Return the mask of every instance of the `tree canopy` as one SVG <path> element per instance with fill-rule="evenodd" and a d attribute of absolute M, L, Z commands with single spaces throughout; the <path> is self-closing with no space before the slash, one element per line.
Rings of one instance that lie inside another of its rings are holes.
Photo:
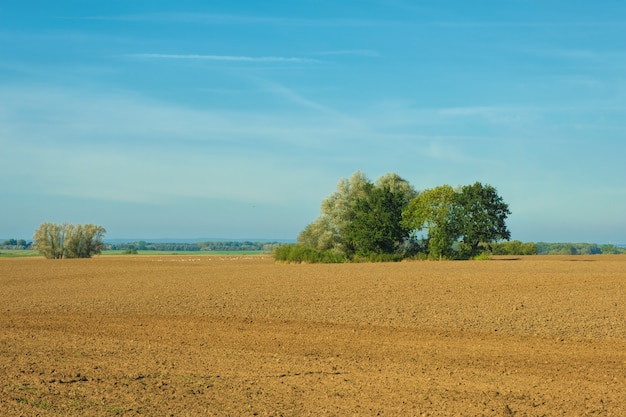
<path fill-rule="evenodd" d="M 402 212 L 408 203 L 417 193 L 408 182 L 396 174 L 388 174 L 379 178 L 374 184 L 362 173 L 357 171 L 348 179 L 341 179 L 337 187 L 337 191 L 322 201 L 320 217 L 308 225 L 298 236 L 298 243 L 310 246 L 320 251 L 330 251 L 339 256 L 351 257 L 355 255 L 366 256 L 373 254 L 392 254 L 402 250 L 404 242 L 408 237 L 408 231 L 400 223 Z"/>
<path fill-rule="evenodd" d="M 450 257 L 455 253 L 454 245 L 458 243 L 457 256 L 471 258 L 477 256 L 481 251 L 481 245 L 489 247 L 489 243 L 510 239 L 510 233 L 505 223 L 506 218 L 510 213 L 508 206 L 498 194 L 493 186 L 476 183 L 455 189 L 448 185 L 441 186 L 426 190 L 413 199 L 403 214 L 403 220 L 406 225 L 415 230 L 428 230 L 429 251 L 432 257 Z"/>
<path fill-rule="evenodd" d="M 461 218 L 457 220 L 460 227 L 460 233 L 464 250 L 469 251 L 469 258 L 477 255 L 481 244 L 488 244 L 502 240 L 510 240 L 511 235 L 504 221 L 511 213 L 508 206 L 498 194 L 494 187 L 477 182 L 472 185 L 463 186 L 457 196 L 458 204 Z"/>
<path fill-rule="evenodd" d="M 104 246 L 104 244 L 102 240 L 106 231 L 103 227 L 91 224 L 82 225 L 43 223 L 36 230 L 33 237 L 34 241 L 33 245 L 36 250 L 48 259 L 77 258 L 89 258 L 94 255 L 100 253 Z"/>
<path fill-rule="evenodd" d="M 405 240 L 409 237 L 409 230 L 401 225 L 402 211 L 404 204 L 403 199 L 400 193 L 393 193 L 388 185 L 380 187 L 372 187 L 365 196 L 356 199 L 354 206 L 354 214 L 351 222 L 346 225 L 344 235 L 347 245 L 355 254 L 366 257 L 373 254 L 388 254 L 397 253 Z"/>
<path fill-rule="evenodd" d="M 453 259 L 476 257 L 484 251 L 490 251 L 493 243 L 510 239 L 510 233 L 505 222 L 511 211 L 493 186 L 479 183 L 454 188 L 448 184 L 417 192 L 411 184 L 395 173 L 386 174 L 373 183 L 361 172 L 357 171 L 350 178 L 339 180 L 337 191 L 322 201 L 321 215 L 304 229 L 298 237 L 298 243 L 310 249 L 294 251 L 284 250 L 280 253 L 316 254 L 316 259 L 400 259 L 420 253 L 424 256 L 436 259 L 448 258 Z"/>
<path fill-rule="evenodd" d="M 410 230 L 417 232 L 426 230 L 428 234 L 428 251 L 432 258 L 452 257 L 452 247 L 459 235 L 460 225 L 458 224 L 459 214 L 455 189 L 448 185 L 444 185 L 423 191 L 411 200 L 403 213 L 403 224 Z"/>

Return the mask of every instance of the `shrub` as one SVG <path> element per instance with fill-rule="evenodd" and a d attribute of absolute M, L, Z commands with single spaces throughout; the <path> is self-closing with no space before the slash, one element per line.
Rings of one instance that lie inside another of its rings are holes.
<path fill-rule="evenodd" d="M 316 249 L 308 245 L 302 244 L 287 244 L 276 247 L 273 252 L 274 259 L 279 262 L 296 263 L 341 263 L 346 261 L 345 255 L 337 251 L 330 250 L 322 251 Z"/>
<path fill-rule="evenodd" d="M 401 254 L 379 253 L 371 253 L 367 255 L 355 255 L 352 259 L 353 262 L 399 262 L 406 258 Z"/>
<path fill-rule="evenodd" d="M 472 259 L 476 260 L 491 260 L 492 258 L 492 254 L 488 251 L 483 251 L 483 252 L 479 254 Z"/>
<path fill-rule="evenodd" d="M 342 252 L 338 250 L 331 249 L 327 250 L 321 252 L 321 262 L 328 263 L 343 263 L 347 261 L 346 255 Z"/>

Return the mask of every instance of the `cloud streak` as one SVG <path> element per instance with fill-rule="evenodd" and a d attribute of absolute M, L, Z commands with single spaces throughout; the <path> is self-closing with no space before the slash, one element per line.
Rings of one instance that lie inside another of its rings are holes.
<path fill-rule="evenodd" d="M 315 110 L 315 114 L 289 113 L 278 114 L 260 109 L 249 111 L 232 111 L 208 108 L 199 110 L 151 99 L 129 92 L 82 92 L 72 89 L 37 86 L 0 86 L 0 94 L 8 100 L 0 104 L 0 148 L 7 152 L 0 153 L 0 165 L 15 173 L 24 162 L 33 167 L 22 178 L 18 188 L 42 191 L 49 195 L 96 198 L 122 202 L 163 204 L 179 197 L 212 198 L 281 204 L 309 199 L 311 188 L 298 188 L 297 184 L 319 175 L 318 168 L 321 162 L 329 166 L 335 157 L 333 153 L 354 135 L 351 124 L 331 109 L 299 95 L 291 89 L 278 85 L 267 85 L 268 92 L 305 108 Z M 228 171 L 228 181 L 206 181 L 207 178 L 220 178 Z M 3 184 L 0 190 L 16 189 L 17 184 Z M 291 192 L 288 197 L 282 190 L 295 188 L 302 191 Z M 332 176 L 331 185 L 339 174 L 326 173 L 322 176 Z M 328 141 L 337 142 L 329 150 Z M 95 171 L 107 175 L 92 175 Z"/>
<path fill-rule="evenodd" d="M 152 53 L 140 53 L 136 54 L 128 54 L 124 56 L 132 58 L 151 59 L 176 60 L 197 60 L 214 61 L 237 62 L 260 63 L 318 63 L 323 61 L 314 59 L 297 57 L 267 56 L 247 56 L 225 55 L 213 55 L 191 54 L 174 54 Z"/>
<path fill-rule="evenodd" d="M 421 22 L 421 24 L 437 27 L 463 29 L 484 28 L 583 28 L 610 27 L 612 26 L 619 27 L 623 26 L 625 22 L 620 20 L 608 21 L 513 21 L 487 21 L 472 20 L 464 21 L 449 21 L 442 20 L 438 21 L 429 21 Z"/>
<path fill-rule="evenodd" d="M 115 21 L 142 22 L 161 22 L 184 23 L 194 23 L 218 25 L 260 25 L 283 26 L 314 27 L 367 27 L 389 25 L 394 23 L 380 20 L 370 19 L 340 18 L 306 18 L 252 15 L 199 13 L 193 13 L 179 12 L 177 13 L 155 13 L 109 16 L 97 16 L 67 17 L 64 19 Z"/>
<path fill-rule="evenodd" d="M 366 49 L 351 49 L 347 50 L 336 50 L 324 51 L 315 53 L 315 55 L 324 56 L 350 56 L 373 57 L 380 57 L 380 53 L 374 50 Z"/>

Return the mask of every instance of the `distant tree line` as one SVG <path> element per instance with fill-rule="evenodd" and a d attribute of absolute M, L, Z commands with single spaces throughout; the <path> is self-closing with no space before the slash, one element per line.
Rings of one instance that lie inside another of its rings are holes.
<path fill-rule="evenodd" d="M 6 239 L 0 243 L 0 249 L 11 250 L 24 250 L 32 248 L 32 242 L 21 239 Z"/>
<path fill-rule="evenodd" d="M 270 252 L 281 243 L 275 242 L 232 241 L 221 241 L 189 243 L 152 243 L 144 241 L 138 241 L 127 243 L 116 243 L 106 244 L 106 250 L 145 251 L 169 251 L 173 252 L 196 251 L 257 251 Z"/>
<path fill-rule="evenodd" d="M 539 252 L 536 243 L 532 242 L 527 242 L 525 243 L 518 240 L 512 240 L 514 241 L 498 242 L 491 245 L 491 251 L 493 255 L 537 255 Z"/>
<path fill-rule="evenodd" d="M 492 253 L 495 255 L 584 255 L 607 254 L 626 254 L 626 248 L 611 244 L 604 244 L 600 245 L 593 243 L 564 243 L 528 242 L 524 243 L 518 240 L 507 242 L 500 242 L 492 244 Z"/>
<path fill-rule="evenodd" d="M 566 255 L 582 255 L 605 254 L 626 254 L 626 248 L 621 247 L 611 244 L 605 244 L 599 245 L 592 243 L 553 243 L 539 242 L 536 243 L 537 249 L 537 253 L 543 255 L 551 255 L 555 254 Z"/>

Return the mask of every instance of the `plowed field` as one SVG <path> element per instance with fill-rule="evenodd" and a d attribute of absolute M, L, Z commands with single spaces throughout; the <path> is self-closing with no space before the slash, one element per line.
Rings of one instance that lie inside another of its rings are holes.
<path fill-rule="evenodd" d="M 626 415 L 626 256 L 526 257 L 511 260 L 321 265 L 276 265 L 270 257 L 164 256 L 100 257 L 86 260 L 0 259 L 0 416 L 139 416 L 403 416 L 440 415 L 479 416 Z"/>

